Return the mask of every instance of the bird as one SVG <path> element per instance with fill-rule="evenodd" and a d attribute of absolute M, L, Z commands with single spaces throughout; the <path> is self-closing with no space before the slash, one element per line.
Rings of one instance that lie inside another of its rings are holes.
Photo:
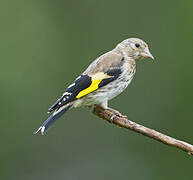
<path fill-rule="evenodd" d="M 60 117 L 68 110 L 82 106 L 87 107 L 91 107 L 95 105 L 99 105 L 103 108 L 108 109 L 108 101 L 112 99 L 123 92 L 131 82 L 136 72 L 136 63 L 140 60 L 144 58 L 148 58 L 155 59 L 151 53 L 147 44 L 142 40 L 138 38 L 129 38 L 124 40 L 116 45 L 115 48 L 104 54 L 95 59 L 81 75 L 69 86 L 67 88 L 60 98 L 48 109 L 48 113 L 52 113 L 52 115 L 33 133 L 37 134 L 39 131 L 43 136 L 47 130 L 51 127 L 56 120 Z"/>

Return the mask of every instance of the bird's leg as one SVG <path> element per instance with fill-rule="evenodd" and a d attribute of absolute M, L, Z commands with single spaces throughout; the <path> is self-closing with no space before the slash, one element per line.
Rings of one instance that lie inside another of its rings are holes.
<path fill-rule="evenodd" d="M 108 109 L 108 101 L 107 100 L 105 101 L 98 106 L 100 106 L 105 109 Z"/>
<path fill-rule="evenodd" d="M 127 118 L 127 116 L 123 115 L 118 111 L 108 107 L 108 101 L 105 101 L 99 105 L 103 108 L 106 109 L 111 112 L 116 116 L 120 117 L 121 118 Z M 112 119 L 114 118 L 113 116 Z"/>

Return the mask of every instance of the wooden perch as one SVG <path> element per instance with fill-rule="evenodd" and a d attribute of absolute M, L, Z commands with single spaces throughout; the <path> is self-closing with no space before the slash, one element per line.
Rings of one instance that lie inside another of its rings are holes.
<path fill-rule="evenodd" d="M 187 143 L 183 141 L 181 141 L 166 135 L 154 130 L 141 125 L 129 120 L 128 119 L 126 116 L 120 115 L 122 114 L 117 111 L 112 109 L 105 109 L 100 106 L 95 106 L 93 110 L 93 114 L 97 115 L 99 117 L 109 122 L 124 128 L 129 129 L 133 131 L 137 132 L 146 136 L 152 138 L 165 144 L 171 146 L 178 148 L 186 152 L 188 152 L 188 154 L 193 155 L 193 145 Z"/>

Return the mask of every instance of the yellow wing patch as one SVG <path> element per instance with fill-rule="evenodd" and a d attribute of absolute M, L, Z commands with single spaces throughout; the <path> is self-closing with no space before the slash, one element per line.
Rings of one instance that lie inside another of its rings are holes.
<path fill-rule="evenodd" d="M 92 81 L 91 85 L 87 88 L 81 91 L 76 97 L 76 98 L 80 98 L 98 89 L 98 86 L 99 84 L 102 80 L 103 79 L 95 80 L 92 79 Z"/>
<path fill-rule="evenodd" d="M 98 89 L 98 86 L 102 80 L 107 78 L 112 77 L 108 75 L 101 72 L 102 73 L 96 73 L 98 74 L 91 75 L 92 79 L 92 81 L 91 85 L 87 88 L 79 92 L 79 93 L 76 97 L 76 98 L 80 98 Z"/>

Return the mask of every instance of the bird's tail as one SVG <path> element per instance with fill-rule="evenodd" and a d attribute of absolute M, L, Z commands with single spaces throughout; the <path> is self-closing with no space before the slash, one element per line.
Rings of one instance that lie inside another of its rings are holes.
<path fill-rule="evenodd" d="M 60 108 L 53 113 L 42 125 L 43 126 L 40 126 L 38 130 L 33 133 L 36 134 L 40 131 L 41 131 L 41 134 L 44 135 L 45 133 L 49 128 L 50 127 L 51 127 L 54 122 L 61 116 L 69 109 L 70 109 L 71 106 L 72 108 L 72 104 L 67 104 L 69 105 L 66 105 Z"/>

